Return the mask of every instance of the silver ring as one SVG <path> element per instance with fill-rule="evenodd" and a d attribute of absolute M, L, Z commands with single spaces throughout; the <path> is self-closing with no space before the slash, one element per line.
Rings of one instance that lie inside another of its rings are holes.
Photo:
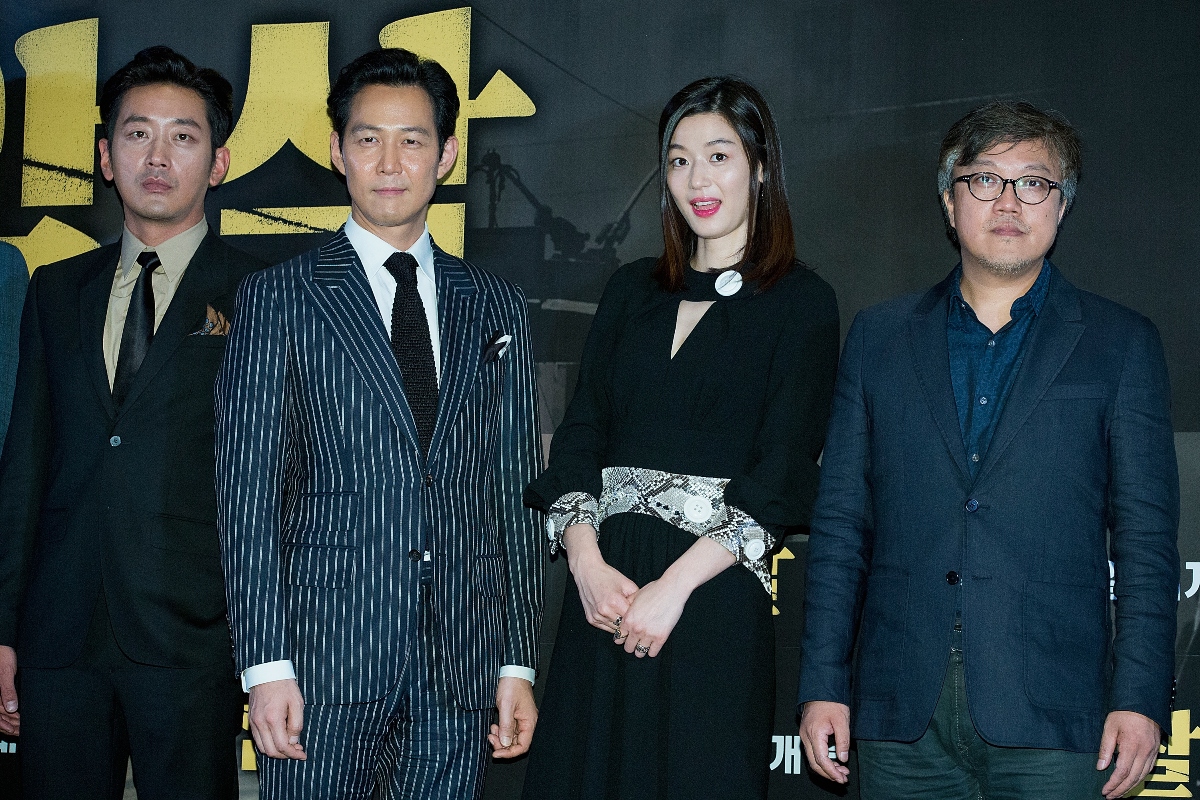
<path fill-rule="evenodd" d="M 615 628 L 619 629 L 621 625 L 623 620 L 623 616 L 618 616 L 615 620 L 613 624 Z"/>
<path fill-rule="evenodd" d="M 614 635 L 614 642 L 620 642 L 629 635 L 618 630 Z"/>
<path fill-rule="evenodd" d="M 650 647 L 639 643 L 640 644 L 635 645 L 635 651 L 644 655 L 649 653 Z"/>

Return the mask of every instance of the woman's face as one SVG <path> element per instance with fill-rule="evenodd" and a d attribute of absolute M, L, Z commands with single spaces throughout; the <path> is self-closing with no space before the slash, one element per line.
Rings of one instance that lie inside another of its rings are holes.
<path fill-rule="evenodd" d="M 668 149 L 667 187 L 677 207 L 697 237 L 711 244 L 723 243 L 737 249 L 744 247 L 748 236 L 750 183 L 750 164 L 737 133 L 727 120 L 719 113 L 701 113 L 682 118 L 676 127 Z"/>

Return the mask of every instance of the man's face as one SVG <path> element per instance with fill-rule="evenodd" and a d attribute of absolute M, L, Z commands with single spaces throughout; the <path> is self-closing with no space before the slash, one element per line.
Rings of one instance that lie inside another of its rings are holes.
<path fill-rule="evenodd" d="M 367 85 L 354 96 L 343 140 L 335 131 L 331 137 L 331 159 L 336 169 L 346 177 L 355 221 L 391 244 L 402 249 L 409 247 L 422 234 L 428 207 L 439 179 L 448 173 L 457 157 L 458 143 L 452 136 L 439 149 L 432 100 L 424 89 L 418 86 Z"/>
<path fill-rule="evenodd" d="M 123 205 L 126 225 L 146 244 L 155 243 L 195 225 L 203 216 L 206 190 L 222 181 L 228 167 L 228 149 L 219 148 L 214 156 L 204 100 L 196 91 L 171 84 L 153 84 L 130 89 L 121 100 L 111 141 L 102 138 L 99 143 L 101 171 L 106 179 L 115 183 Z"/>
<path fill-rule="evenodd" d="M 1060 190 L 1052 190 L 1047 200 L 1035 205 L 1026 204 L 1017 199 L 1013 185 L 1006 185 L 1003 194 L 994 201 L 980 201 L 971 195 L 965 183 L 957 182 L 943 196 L 950 223 L 957 235 L 964 269 L 982 269 L 1000 276 L 1020 275 L 1038 266 L 1053 244 L 1066 207 Z M 1028 175 L 1037 175 L 1057 182 L 1063 179 L 1057 161 L 1039 139 L 1014 144 L 1002 143 L 983 153 L 970 164 L 955 166 L 952 177 L 979 172 L 992 172 L 1008 180 Z"/>

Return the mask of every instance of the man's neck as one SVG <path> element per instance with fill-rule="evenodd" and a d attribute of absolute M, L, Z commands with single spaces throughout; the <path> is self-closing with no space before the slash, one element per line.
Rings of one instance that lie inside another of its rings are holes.
<path fill-rule="evenodd" d="M 125 226 L 132 235 L 146 247 L 154 248 L 197 225 L 204 217 L 204 212 L 202 207 L 183 221 L 168 221 L 150 220 L 126 214 L 124 221 Z"/>
<path fill-rule="evenodd" d="M 364 230 L 372 234 L 398 250 L 407 251 L 413 247 L 425 231 L 428 206 L 420 218 L 397 226 L 385 226 L 375 225 L 368 221 L 356 208 L 352 207 L 351 214 L 355 222 Z"/>
<path fill-rule="evenodd" d="M 1017 273 L 1001 275 L 980 265 L 971 264 L 964 258 L 960 283 L 960 291 L 963 298 L 971 307 L 979 321 L 992 331 L 997 332 L 1011 320 L 1011 308 L 1013 303 L 1028 292 L 1037 279 L 1043 266 L 1040 260 Z"/>

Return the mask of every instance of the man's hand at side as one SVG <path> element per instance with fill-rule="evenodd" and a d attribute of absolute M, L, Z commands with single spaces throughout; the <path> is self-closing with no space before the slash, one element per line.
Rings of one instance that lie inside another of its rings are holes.
<path fill-rule="evenodd" d="M 1106 770 L 1116 750 L 1116 764 L 1112 774 L 1101 791 L 1108 800 L 1122 797 L 1151 771 L 1157 758 L 1161 735 L 1161 731 L 1157 723 L 1140 713 L 1129 711 L 1113 711 L 1107 716 L 1103 731 L 1097 765 L 1098 770 Z"/>
<path fill-rule="evenodd" d="M 496 696 L 496 706 L 498 710 L 498 724 L 493 724 L 488 739 L 493 748 L 493 758 L 512 758 L 524 754 L 529 748 L 537 720 L 538 714 L 533 695 L 533 685 L 526 679 L 515 677 L 503 677 L 498 680 Z"/>
<path fill-rule="evenodd" d="M 303 725 L 304 701 L 295 679 L 283 679 L 255 685 L 249 690 L 249 714 L 250 730 L 259 752 L 267 757 L 306 760 L 306 754 L 300 740 Z"/>
<path fill-rule="evenodd" d="M 849 707 L 843 704 L 825 701 L 812 701 L 804 703 L 799 730 L 810 768 L 818 774 L 841 785 L 848 781 L 849 770 L 845 763 L 848 759 L 850 739 L 849 730 Z M 831 742 L 835 747 L 839 763 L 832 760 L 829 755 Z"/>
<path fill-rule="evenodd" d="M 12 647 L 0 646 L 0 732 L 14 736 L 19 735 L 20 723 L 20 717 L 18 711 L 18 700 L 15 685 L 15 677 L 17 669 L 17 659 L 15 651 Z"/>

